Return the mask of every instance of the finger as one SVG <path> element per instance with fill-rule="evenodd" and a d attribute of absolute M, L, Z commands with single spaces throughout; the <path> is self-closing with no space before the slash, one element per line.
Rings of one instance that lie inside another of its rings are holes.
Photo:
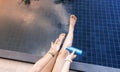
<path fill-rule="evenodd" d="M 78 55 L 73 55 L 73 58 L 71 59 L 75 59 L 77 56 Z"/>
<path fill-rule="evenodd" d="M 51 46 L 53 49 L 54 45 L 53 47 L 53 42 L 51 42 Z"/>
<path fill-rule="evenodd" d="M 62 32 L 56 40 L 55 43 L 57 43 L 61 41 L 61 39 L 62 41 L 65 36 L 64 32 L 63 34 Z"/>
<path fill-rule="evenodd" d="M 65 34 L 63 33 L 59 35 L 59 39 L 63 40 L 65 36 Z"/>
<path fill-rule="evenodd" d="M 52 41 L 52 48 L 56 48 L 54 49 L 59 50 L 60 46 L 59 44 L 58 46 L 59 39 L 55 39 L 57 40 L 53 43 Z"/>
<path fill-rule="evenodd" d="M 65 33 L 62 33 L 58 36 L 65 36 Z"/>
<path fill-rule="evenodd" d="M 74 55 L 73 58 L 76 58 L 77 56 L 78 55 Z"/>
<path fill-rule="evenodd" d="M 60 34 L 58 39 L 55 43 L 59 45 L 61 45 L 62 42 L 65 36 L 65 34 L 63 33 L 61 34 Z"/>
<path fill-rule="evenodd" d="M 69 56 L 70 59 L 72 59 L 76 58 L 76 55 L 73 53 L 75 53 L 75 49 Z"/>
<path fill-rule="evenodd" d="M 75 53 L 75 50 L 72 50 L 74 51 L 71 53 L 72 57 Z"/>
<path fill-rule="evenodd" d="M 54 43 L 55 45 L 59 40 L 59 38 L 57 38 Z"/>

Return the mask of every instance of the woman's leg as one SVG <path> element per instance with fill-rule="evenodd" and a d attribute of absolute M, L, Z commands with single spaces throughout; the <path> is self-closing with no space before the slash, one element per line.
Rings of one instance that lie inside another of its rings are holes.
<path fill-rule="evenodd" d="M 75 15 L 71 15 L 70 18 L 70 20 L 69 31 L 65 40 L 63 46 L 61 50 L 61 52 L 65 51 L 66 47 L 72 46 L 73 39 L 74 27 L 76 23 L 77 18 L 76 17 Z"/>
<path fill-rule="evenodd" d="M 66 50 L 66 47 L 72 46 L 73 37 L 74 27 L 77 19 L 75 15 L 71 15 L 70 17 L 70 21 L 69 30 L 68 34 L 65 40 L 61 50 L 58 56 L 55 64 L 52 72 L 61 72 L 63 66 L 65 61 L 64 60 L 66 57 L 68 53 Z"/>
<path fill-rule="evenodd" d="M 52 72 L 52 70 L 54 66 L 58 53 L 54 58 L 50 60 L 48 64 L 45 66 L 41 72 Z"/>

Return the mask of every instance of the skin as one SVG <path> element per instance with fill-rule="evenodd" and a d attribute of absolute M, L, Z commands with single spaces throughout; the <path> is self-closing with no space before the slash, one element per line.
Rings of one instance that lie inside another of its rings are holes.
<path fill-rule="evenodd" d="M 58 52 L 57 52 L 54 58 L 50 60 L 48 64 L 43 68 L 41 72 L 52 72 L 56 59 L 58 55 Z M 56 45 L 60 47 L 61 44 L 64 38 L 62 38 L 60 37 L 59 43 Z M 65 34 L 63 34 L 64 36 L 65 38 Z"/>
<path fill-rule="evenodd" d="M 66 60 L 64 64 L 61 72 L 69 72 L 69 70 L 71 62 L 68 60 Z M 71 60 L 72 60 L 77 57 L 76 56 L 75 54 L 74 56 L 75 51 L 74 51 L 65 58 L 67 58 Z"/>
<path fill-rule="evenodd" d="M 66 47 L 68 47 L 72 46 L 73 38 L 74 27 L 76 23 L 77 18 L 76 17 L 75 15 L 71 15 L 70 18 L 69 32 L 68 33 L 63 45 L 61 51 L 60 51 L 55 64 L 52 72 L 61 72 L 62 69 L 65 62 L 65 60 L 64 60 L 68 54 L 68 51 L 66 51 Z M 68 66 L 69 66 L 69 65 L 68 64 Z"/>
<path fill-rule="evenodd" d="M 60 46 L 65 36 L 65 34 L 60 34 L 59 38 L 55 40 L 57 41 L 53 42 L 55 43 L 51 42 L 51 46 L 50 50 L 45 54 L 47 55 L 45 55 L 39 60 L 38 60 L 32 68 L 32 69 L 28 71 L 30 72 L 41 72 L 43 70 L 41 69 L 45 69 L 43 68 L 48 64 L 50 60 L 51 60 L 55 58 L 50 54 L 48 53 L 50 52 L 54 54 L 56 58 L 57 54 L 57 53 L 60 48 Z M 47 70 L 47 72 L 48 72 L 48 71 Z"/>
<path fill-rule="evenodd" d="M 62 72 L 60 71 L 64 70 L 68 72 L 69 71 L 70 63 L 69 62 L 64 60 L 66 57 L 70 55 L 68 51 L 66 51 L 66 47 L 68 47 L 72 46 L 73 38 L 74 27 L 77 19 L 75 15 L 71 15 L 70 18 L 69 32 L 68 33 L 66 38 L 64 42 L 61 50 L 60 51 L 59 53 L 58 51 L 60 48 L 60 46 L 65 36 L 65 34 L 60 34 L 59 38 L 53 43 L 52 41 L 51 46 L 51 47 L 47 54 L 45 56 L 35 63 L 35 64 L 29 72 Z M 52 53 L 56 56 L 52 57 L 49 53 L 50 52 Z M 75 58 L 75 55 L 71 55 L 70 59 L 73 58 Z M 65 68 L 63 68 L 64 65 Z"/>
<path fill-rule="evenodd" d="M 56 72 L 58 72 L 58 70 L 61 70 L 63 65 L 64 65 L 64 60 L 68 54 L 69 52 L 66 51 L 66 47 L 68 46 L 72 46 L 73 37 L 74 27 L 76 23 L 77 18 L 76 17 L 75 15 L 71 15 L 70 18 L 70 22 L 68 35 L 67 36 L 62 47 L 62 48 L 58 54 L 60 54 L 58 56 L 56 55 L 45 67 L 42 71 L 43 72 L 53 72 L 51 71 Z M 57 57 L 57 62 L 56 60 Z M 54 69 L 53 67 L 54 65 Z M 69 65 L 68 66 L 69 68 Z"/>

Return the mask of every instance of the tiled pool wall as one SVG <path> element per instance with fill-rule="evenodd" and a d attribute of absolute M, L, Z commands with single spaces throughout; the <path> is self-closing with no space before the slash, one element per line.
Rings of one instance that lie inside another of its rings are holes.
<path fill-rule="evenodd" d="M 77 17 L 77 23 L 75 29 L 74 35 L 74 39 L 73 46 L 78 48 L 82 49 L 84 53 L 82 57 L 79 61 L 85 63 L 100 65 L 105 66 L 116 68 L 120 68 L 120 0 L 72 0 L 71 4 L 66 2 L 66 7 L 68 11 L 71 14 L 75 14 Z"/>

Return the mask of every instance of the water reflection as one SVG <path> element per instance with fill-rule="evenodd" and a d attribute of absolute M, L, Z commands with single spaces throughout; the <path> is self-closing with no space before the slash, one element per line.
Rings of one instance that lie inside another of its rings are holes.
<path fill-rule="evenodd" d="M 68 15 L 69 15 L 64 8 L 65 7 L 61 4 L 57 5 L 53 3 L 55 2 L 51 0 L 39 0 L 39 2 L 32 2 L 30 7 L 29 8 L 24 5 L 25 4 L 20 5 L 19 6 L 18 1 L 14 0 L 11 1 L 7 0 L 1 0 L 0 3 L 0 39 L 0 48 L 3 49 L 11 50 L 28 53 L 37 55 L 41 56 L 42 55 L 47 51 L 48 51 L 50 44 L 51 41 L 55 40 L 59 33 L 63 32 L 67 32 L 68 21 L 69 19 Z"/>

